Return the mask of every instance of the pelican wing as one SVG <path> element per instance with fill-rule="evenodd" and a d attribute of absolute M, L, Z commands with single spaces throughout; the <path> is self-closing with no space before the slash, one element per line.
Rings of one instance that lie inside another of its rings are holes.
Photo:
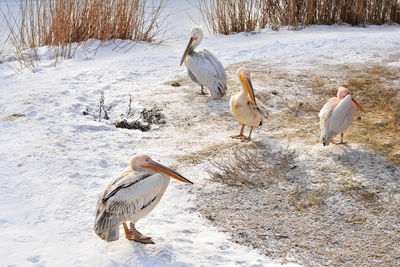
<path fill-rule="evenodd" d="M 226 84 L 226 74 L 224 69 L 222 65 L 218 59 L 211 53 L 207 50 L 202 50 L 204 51 L 198 52 L 193 51 L 186 60 L 186 64 L 188 69 L 195 78 L 191 80 L 197 81 L 200 85 L 203 85 L 209 88 L 212 96 L 215 97 L 223 96 L 227 87 Z"/>
<path fill-rule="evenodd" d="M 125 172 L 119 177 L 113 180 L 100 196 L 97 206 L 95 225 L 95 233 L 100 234 L 106 230 L 119 224 L 131 218 L 141 210 L 145 208 L 155 201 L 161 191 L 162 182 L 160 182 L 161 176 L 160 174 L 149 175 L 147 174 L 138 174 L 131 172 Z"/>
<path fill-rule="evenodd" d="M 320 111 L 318 116 L 322 119 L 327 120 L 331 114 L 332 112 L 339 102 L 339 100 L 335 97 L 333 98 L 332 98 L 322 107 L 321 111 Z"/>
<path fill-rule="evenodd" d="M 355 106 L 352 103 L 352 99 L 351 95 L 347 95 L 333 110 L 329 119 L 329 125 L 330 129 L 338 133 L 346 129 L 352 122 L 354 115 Z"/>
<path fill-rule="evenodd" d="M 268 120 L 269 114 L 264 104 L 257 98 L 256 97 L 257 104 L 257 106 L 256 104 L 258 110 L 266 120 L 267 118 Z"/>

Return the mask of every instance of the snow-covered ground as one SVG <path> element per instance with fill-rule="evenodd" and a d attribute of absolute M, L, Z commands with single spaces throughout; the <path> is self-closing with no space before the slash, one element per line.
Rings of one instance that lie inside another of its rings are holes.
<path fill-rule="evenodd" d="M 198 95 L 199 86 L 172 87 L 167 83 L 186 76 L 185 68 L 179 66 L 180 58 L 186 46 L 193 23 L 191 18 L 200 22 L 198 11 L 190 5 L 181 1 L 170 1 L 167 11 L 171 13 L 167 20 L 169 30 L 162 45 L 137 44 L 126 53 L 113 51 L 113 44 L 103 47 L 94 55 L 95 46 L 84 53 L 80 51 L 74 59 L 65 60 L 57 67 L 44 57 L 34 71 L 24 70 L 22 74 L 15 73 L 8 65 L 14 62 L 0 65 L 0 226 L 1 233 L 0 266 L 122 266 L 266 266 L 277 265 L 255 250 L 232 243 L 227 236 L 208 224 L 196 211 L 194 195 L 190 186 L 172 181 L 159 205 L 137 225 L 142 233 L 153 237 L 156 245 L 144 245 L 130 242 L 124 238 L 112 243 L 103 242 L 93 231 L 94 214 L 98 195 L 110 180 L 125 168 L 131 155 L 138 153 L 146 153 L 163 164 L 177 167 L 179 172 L 196 183 L 204 182 L 208 176 L 202 167 L 206 164 L 194 165 L 179 164 L 176 158 L 199 150 L 204 146 L 223 144 L 229 135 L 236 134 L 240 127 L 232 128 L 230 123 L 222 124 L 220 118 L 229 114 L 229 95 L 238 89 L 230 88 L 226 97 L 216 100 Z M 199 49 L 206 48 L 214 53 L 225 66 L 243 61 L 262 60 L 281 66 L 287 71 L 299 72 L 305 69 L 319 68 L 325 64 L 371 62 L 386 58 L 400 46 L 400 26 L 371 26 L 363 28 L 354 28 L 346 26 L 315 26 L 299 31 L 263 31 L 259 34 L 239 34 L 228 36 L 207 34 Z M 129 94 L 133 96 L 132 108 L 136 111 L 157 105 L 163 109 L 167 123 L 145 132 L 115 128 L 112 123 L 128 110 Z M 101 92 L 104 92 L 106 106 L 112 105 L 110 121 L 95 121 L 92 116 L 82 116 L 85 109 L 96 115 Z M 229 72 L 228 79 L 236 79 L 235 73 Z M 255 82 L 255 86 L 261 90 L 263 86 Z"/>

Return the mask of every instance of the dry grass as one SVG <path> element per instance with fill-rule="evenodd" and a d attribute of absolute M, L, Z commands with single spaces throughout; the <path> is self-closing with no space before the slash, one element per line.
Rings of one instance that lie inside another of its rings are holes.
<path fill-rule="evenodd" d="M 193 164 L 198 164 L 204 161 L 205 159 L 210 158 L 217 157 L 215 156 L 220 155 L 221 151 L 225 151 L 231 149 L 237 145 L 237 143 L 231 142 L 227 142 L 229 143 L 212 145 L 208 147 L 203 147 L 202 150 L 198 151 L 195 152 L 187 155 L 179 156 L 176 158 L 178 162 L 188 163 Z"/>
<path fill-rule="evenodd" d="M 333 68 L 330 77 L 315 77 L 309 84 L 313 93 L 319 95 L 320 102 L 320 106 L 331 97 L 335 96 L 338 84 L 332 86 L 332 80 L 340 79 L 342 85 L 348 88 L 352 93 L 355 98 L 368 112 L 359 114 L 353 122 L 346 135 L 349 142 L 361 143 L 374 150 L 380 152 L 385 153 L 392 162 L 400 163 L 400 87 L 397 82 L 400 76 L 400 69 L 386 66 L 383 64 L 373 64 L 371 65 L 340 65 Z"/>
<path fill-rule="evenodd" d="M 276 133 L 276 137 L 285 138 L 290 140 L 299 138 L 309 140 L 313 142 L 318 142 L 319 128 L 317 115 L 323 104 L 336 95 L 338 86 L 345 86 L 351 91 L 354 97 L 368 112 L 364 113 L 357 111 L 354 121 L 345 134 L 345 142 L 362 144 L 366 147 L 385 154 L 393 162 L 400 163 L 400 87 L 397 81 L 400 76 L 400 67 L 389 67 L 383 64 L 353 65 L 338 65 L 325 68 L 322 75 L 317 71 L 313 72 L 309 71 L 306 79 L 299 75 L 291 77 L 295 84 L 301 90 L 312 92 L 312 94 L 304 96 L 295 94 L 292 96 L 285 93 L 285 97 L 276 94 L 268 103 L 272 103 L 279 109 L 269 117 L 271 130 L 276 130 L 284 124 L 287 129 Z M 278 75 L 267 74 L 271 83 L 281 83 Z"/>
<path fill-rule="evenodd" d="M 292 153 L 282 150 L 274 153 L 270 151 L 267 155 L 254 147 L 248 146 L 246 147 L 236 147 L 231 149 L 228 153 L 229 157 L 216 160 L 211 163 L 212 168 L 208 170 L 209 175 L 212 180 L 225 183 L 230 186 L 235 185 L 235 186 L 256 185 L 260 186 L 269 184 L 278 181 L 276 180 L 285 178 L 292 160 Z"/>
<path fill-rule="evenodd" d="M 400 191 L 392 186 L 396 178 L 383 175 L 378 177 L 372 172 L 367 172 L 366 168 L 373 168 L 377 166 L 388 165 L 387 161 L 373 153 L 369 155 L 354 151 L 351 155 L 345 153 L 339 161 L 332 164 L 327 161 L 318 164 L 321 155 L 307 154 L 313 164 L 304 166 L 297 158 L 298 154 L 292 154 L 296 168 L 286 168 L 285 179 L 274 179 L 272 183 L 256 184 L 240 181 L 240 186 L 232 186 L 224 179 L 211 179 L 221 184 L 220 186 L 207 182 L 198 191 L 198 208 L 201 213 L 221 230 L 230 234 L 232 241 L 258 249 L 267 256 L 284 262 L 288 259 L 307 266 L 369 266 L 375 263 L 380 263 L 384 266 L 398 266 L 400 262 L 400 242 L 398 234 Z M 275 161 L 276 158 L 269 147 L 259 147 L 258 154 L 267 156 L 256 169 L 268 169 L 271 163 L 264 160 Z M 358 167 L 352 164 L 343 165 L 350 159 L 363 163 Z M 393 175 L 398 176 L 400 170 L 395 164 L 391 164 Z M 257 181 L 262 180 L 264 174 L 261 170 Z M 364 167 L 363 164 L 376 166 Z M 255 174 L 250 169 L 251 176 Z M 385 176 L 388 180 L 384 181 Z"/>
<path fill-rule="evenodd" d="M 400 3 L 396 0 L 362 0 L 346 1 L 336 0 L 332 1 L 318 0 L 303 0 L 305 1 L 291 0 L 276 1 L 270 0 L 252 0 L 248 1 L 240 0 L 199 0 L 198 5 L 205 21 L 209 27 L 214 33 L 229 34 L 235 32 L 253 31 L 259 28 L 269 27 L 273 29 L 277 29 L 281 26 L 291 25 L 294 29 L 300 27 L 315 24 L 331 25 L 337 23 L 347 23 L 353 25 L 375 24 L 379 25 L 387 23 L 400 23 Z"/>
<path fill-rule="evenodd" d="M 9 34 L 6 28 L 5 27 L 1 27 L 2 22 L 2 18 L 0 17 L 0 56 L 0 63 L 1 65 L 9 54 L 9 44 L 8 42 L 9 38 Z"/>
<path fill-rule="evenodd" d="M 303 187 L 303 189 L 298 183 L 295 188 L 291 191 L 289 197 L 288 202 L 291 206 L 295 207 L 296 210 L 300 212 L 306 212 L 310 210 L 311 209 L 315 209 L 322 205 L 325 205 L 324 198 L 328 191 L 328 190 L 319 189 L 315 190 L 309 190 Z"/>
<path fill-rule="evenodd" d="M 363 116 L 361 120 L 355 120 L 352 129 L 349 133 L 349 137 L 355 142 L 367 144 L 368 147 L 380 152 L 387 153 L 389 159 L 400 164 L 400 85 L 395 83 L 400 78 L 400 70 L 396 69 L 392 69 L 381 65 L 372 65 L 364 68 L 353 76 L 348 78 L 344 85 L 357 96 L 357 100 L 362 103 L 364 107 L 368 112 Z"/>
<path fill-rule="evenodd" d="M 156 4 L 149 5 L 146 0 L 87 0 L 75 1 L 61 0 L 57 1 L 51 0 L 38 1 L 34 0 L 20 1 L 19 14 L 14 14 L 9 7 L 7 11 L 1 10 L 10 34 L 10 39 L 21 65 L 32 68 L 38 59 L 37 47 L 48 46 L 54 47 L 54 58 L 62 57 L 67 58 L 73 57 L 82 42 L 93 39 L 103 42 L 116 39 L 137 41 L 154 42 L 164 29 L 161 22 L 160 15 L 167 1 L 163 0 Z"/>

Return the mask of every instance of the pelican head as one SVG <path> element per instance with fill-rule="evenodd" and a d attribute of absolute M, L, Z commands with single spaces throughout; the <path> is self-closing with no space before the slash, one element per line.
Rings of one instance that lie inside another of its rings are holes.
<path fill-rule="evenodd" d="M 191 32 L 191 36 L 187 46 L 181 59 L 180 65 L 182 65 L 187 55 L 200 44 L 203 39 L 203 31 L 201 27 L 196 25 L 194 27 L 193 25 Z"/>
<path fill-rule="evenodd" d="M 254 90 L 251 81 L 251 77 L 250 70 L 246 68 L 242 67 L 240 67 L 237 71 L 238 76 L 242 84 L 242 88 L 245 90 L 251 101 L 255 104 L 256 104 L 255 101 Z"/>
<path fill-rule="evenodd" d="M 130 159 L 130 169 L 134 171 L 144 171 L 150 173 L 155 173 L 160 172 L 169 175 L 169 176 L 178 180 L 182 182 L 187 183 L 193 184 L 194 183 L 184 177 L 178 173 L 165 166 L 154 161 L 148 156 L 143 154 L 139 154 L 134 156 Z"/>
<path fill-rule="evenodd" d="M 351 95 L 350 91 L 347 88 L 343 87 L 339 87 L 338 90 L 337 94 L 337 98 L 341 100 L 342 99 L 346 97 L 346 96 L 350 94 Z"/>
<path fill-rule="evenodd" d="M 343 87 L 339 87 L 338 90 L 337 94 L 337 98 L 340 100 L 344 99 L 347 95 L 351 95 L 351 93 L 347 88 Z M 355 105 L 360 111 L 365 112 L 365 111 L 357 101 L 352 97 L 352 101 Z"/>

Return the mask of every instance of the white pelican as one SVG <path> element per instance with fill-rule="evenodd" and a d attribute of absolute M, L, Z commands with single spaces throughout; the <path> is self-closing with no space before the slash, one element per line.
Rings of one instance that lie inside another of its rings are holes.
<path fill-rule="evenodd" d="M 341 135 L 340 143 L 343 144 L 343 137 L 346 130 L 351 124 L 353 120 L 354 116 L 355 107 L 357 107 L 360 111 L 365 112 L 363 108 L 353 99 L 349 90 L 343 87 L 338 87 L 337 97 L 332 98 L 324 105 L 319 113 L 321 134 L 320 139 L 324 146 L 329 145 L 330 141 L 336 143 L 333 139 L 340 131 Z"/>
<path fill-rule="evenodd" d="M 98 201 L 94 229 L 96 234 L 108 242 L 118 240 L 119 236 L 119 225 L 122 223 L 125 233 L 127 239 L 146 244 L 154 244 L 150 237 L 146 237 L 136 230 L 135 223 L 150 212 L 159 202 L 169 183 L 170 176 L 185 183 L 194 184 L 176 172 L 154 161 L 148 155 L 139 154 L 130 158 L 130 167 L 118 177 L 114 179 L 110 183 L 100 196 Z M 125 221 L 130 221 L 130 227 L 129 229 Z"/>
<path fill-rule="evenodd" d="M 180 64 L 181 66 L 184 61 L 187 68 L 188 74 L 192 81 L 193 81 L 201 86 L 201 94 L 205 94 L 203 90 L 203 85 L 209 88 L 213 98 L 222 97 L 225 93 L 227 87 L 226 82 L 226 73 L 220 61 L 211 53 L 205 49 L 199 52 L 193 51 L 201 42 L 203 38 L 203 32 L 201 26 L 193 26 L 191 33 L 191 37 L 183 55 Z"/>
<path fill-rule="evenodd" d="M 233 115 L 242 125 L 241 129 L 240 134 L 235 136 L 230 136 L 233 138 L 238 138 L 243 140 L 241 141 L 249 141 L 253 128 L 262 125 L 262 118 L 268 119 L 269 115 L 265 107 L 260 101 L 256 99 L 251 81 L 250 72 L 248 69 L 242 67 L 238 69 L 237 73 L 242 84 L 242 91 L 235 94 L 230 98 L 230 108 Z M 244 137 L 243 133 L 245 125 L 250 126 L 250 132 L 248 137 Z"/>

